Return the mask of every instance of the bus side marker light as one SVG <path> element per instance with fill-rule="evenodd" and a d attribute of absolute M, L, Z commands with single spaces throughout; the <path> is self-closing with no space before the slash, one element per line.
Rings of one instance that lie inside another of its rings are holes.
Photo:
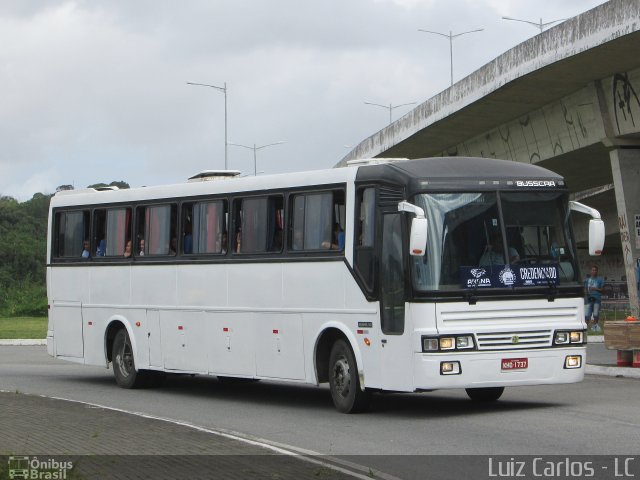
<path fill-rule="evenodd" d="M 581 368 L 582 364 L 582 357 L 579 355 L 570 355 L 565 358 L 565 363 L 564 368 L 567 369 L 574 369 Z"/>
<path fill-rule="evenodd" d="M 91 325 L 92 327 L 93 323 L 92 321 L 88 321 L 87 323 L 90 327 Z"/>
<path fill-rule="evenodd" d="M 140 327 L 141 326 L 141 322 L 137 321 L 136 324 L 137 327 Z"/>
<path fill-rule="evenodd" d="M 179 327 L 178 325 L 178 330 L 182 331 L 183 330 L 183 326 L 181 324 Z"/>
<path fill-rule="evenodd" d="M 446 362 L 440 362 L 440 375 L 457 375 L 461 374 L 461 367 L 459 361 L 450 361 Z"/>
<path fill-rule="evenodd" d="M 370 346 L 371 343 L 369 339 L 368 338 L 364 338 L 364 342 L 366 346 Z"/>

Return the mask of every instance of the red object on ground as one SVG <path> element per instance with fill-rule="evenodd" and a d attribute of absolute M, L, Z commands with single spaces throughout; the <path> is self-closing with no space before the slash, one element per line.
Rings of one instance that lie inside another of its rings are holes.
<path fill-rule="evenodd" d="M 634 350 L 632 354 L 632 367 L 636 368 L 640 368 L 640 350 Z"/>
<path fill-rule="evenodd" d="M 617 366 L 622 367 L 627 367 L 632 365 L 632 351 L 626 350 L 618 350 L 617 353 Z"/>

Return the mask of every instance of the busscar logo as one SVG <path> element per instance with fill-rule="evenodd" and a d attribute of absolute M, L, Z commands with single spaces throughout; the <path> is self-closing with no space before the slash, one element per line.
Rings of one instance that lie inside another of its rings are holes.
<path fill-rule="evenodd" d="M 528 181 L 517 180 L 515 184 L 519 187 L 556 187 L 556 181 L 542 180 L 526 180 Z"/>

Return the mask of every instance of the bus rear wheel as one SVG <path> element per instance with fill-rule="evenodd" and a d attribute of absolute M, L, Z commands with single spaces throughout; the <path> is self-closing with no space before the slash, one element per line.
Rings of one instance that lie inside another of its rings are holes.
<path fill-rule="evenodd" d="M 114 339 L 112 350 L 112 358 L 114 375 L 118 386 L 129 389 L 134 388 L 138 388 L 149 385 L 149 375 L 145 375 L 146 372 L 136 371 L 134 355 L 130 339 L 126 330 L 121 328 L 117 333 Z"/>
<path fill-rule="evenodd" d="M 489 387 L 485 388 L 467 388 L 466 392 L 470 399 L 477 402 L 491 402 L 496 401 L 500 398 L 504 391 L 504 387 Z"/>
<path fill-rule="evenodd" d="M 329 376 L 330 390 L 333 402 L 337 410 L 343 413 L 356 413 L 365 411 L 368 409 L 370 401 L 370 392 L 361 389 L 357 366 L 354 355 L 351 348 L 345 341 L 340 339 L 335 342 L 331 351 L 329 361 Z"/>

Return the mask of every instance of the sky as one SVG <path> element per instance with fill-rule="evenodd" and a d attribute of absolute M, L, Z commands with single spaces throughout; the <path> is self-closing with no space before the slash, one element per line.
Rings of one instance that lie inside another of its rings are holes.
<path fill-rule="evenodd" d="M 450 86 L 449 38 L 422 32 L 418 29 L 455 34 L 483 28 L 481 32 L 465 34 L 453 40 L 454 83 L 506 51 L 539 33 L 539 29 L 526 23 L 501 19 L 506 16 L 535 22 L 569 18 L 601 4 L 604 0 L 184 0 L 103 0 L 81 1 L 0 0 L 0 195 L 25 201 L 38 192 L 53 193 L 58 185 L 72 184 L 79 189 L 98 182 L 127 181 L 132 187 L 183 182 L 201 170 L 225 168 L 225 94 L 216 88 L 188 85 L 187 81 L 227 88 L 227 131 L 228 145 L 228 168 L 254 175 L 254 148 L 258 175 L 331 168 L 357 144 L 389 124 L 389 109 L 364 102 L 394 106 L 427 100 Z M 413 105 L 391 109 L 394 120 L 413 109 Z"/>

